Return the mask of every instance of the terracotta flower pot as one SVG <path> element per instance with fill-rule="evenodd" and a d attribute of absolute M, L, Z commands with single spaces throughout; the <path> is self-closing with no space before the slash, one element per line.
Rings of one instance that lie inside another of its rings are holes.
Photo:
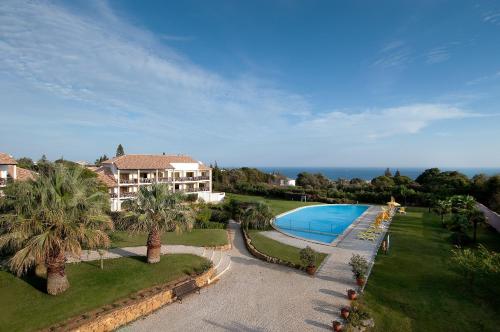
<path fill-rule="evenodd" d="M 357 297 L 356 291 L 351 289 L 347 291 L 347 295 L 350 301 L 351 300 L 355 300 Z"/>
<path fill-rule="evenodd" d="M 341 316 L 345 319 L 347 319 L 350 313 L 350 309 L 346 307 L 343 307 L 341 310 Z"/>
<path fill-rule="evenodd" d="M 314 275 L 316 271 L 316 267 L 314 266 L 309 266 L 306 268 L 306 272 L 310 275 Z"/>
<path fill-rule="evenodd" d="M 363 286 L 365 282 L 365 279 L 363 278 L 356 278 L 356 282 L 358 286 Z"/>
<path fill-rule="evenodd" d="M 341 323 L 338 321 L 333 321 L 332 323 L 332 327 L 333 331 L 340 332 L 338 331 L 342 331 L 343 328 Z"/>

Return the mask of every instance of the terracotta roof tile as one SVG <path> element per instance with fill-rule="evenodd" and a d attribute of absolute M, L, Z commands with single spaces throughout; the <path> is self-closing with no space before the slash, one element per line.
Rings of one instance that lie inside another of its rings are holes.
<path fill-rule="evenodd" d="M 111 171 L 108 167 L 100 167 L 96 169 L 92 169 L 97 175 L 98 179 L 106 185 L 106 186 L 111 188 L 117 186 L 117 183 L 112 172 Z"/>
<path fill-rule="evenodd" d="M 119 169 L 125 170 L 126 169 L 162 169 L 173 168 L 172 163 L 194 163 L 198 164 L 199 162 L 188 156 L 182 155 L 130 155 L 132 154 L 113 158 L 109 160 L 103 162 L 103 164 L 113 164 Z"/>
<path fill-rule="evenodd" d="M 37 173 L 33 171 L 19 167 L 16 167 L 16 180 L 21 181 L 34 180 L 37 175 Z M 14 166 L 9 166 L 8 168 L 8 172 L 9 176 L 13 178 L 14 168 Z"/>
<path fill-rule="evenodd" d="M 17 164 L 16 160 L 9 155 L 5 153 L 1 153 L 0 151 L 0 164 L 5 165 L 15 165 Z"/>

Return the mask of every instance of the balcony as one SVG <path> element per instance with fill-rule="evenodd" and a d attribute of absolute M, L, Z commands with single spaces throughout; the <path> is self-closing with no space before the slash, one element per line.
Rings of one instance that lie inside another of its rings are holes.
<path fill-rule="evenodd" d="M 209 191 L 209 188 L 188 188 L 184 189 L 177 189 L 176 192 L 183 193 L 190 193 L 204 191 Z"/>
<path fill-rule="evenodd" d="M 159 182 L 164 183 L 169 183 L 173 182 L 173 178 L 163 177 L 165 178 L 159 178 Z"/>
<path fill-rule="evenodd" d="M 120 193 L 120 199 L 127 198 L 132 198 L 136 197 L 137 193 L 135 192 L 124 192 Z M 110 193 L 110 198 L 118 198 L 118 194 L 114 193 Z"/>
<path fill-rule="evenodd" d="M 120 179 L 120 184 L 137 184 L 137 179 Z"/>
<path fill-rule="evenodd" d="M 195 177 L 184 177 L 174 178 L 175 182 L 184 182 L 195 181 L 210 180 L 210 177 L 208 176 L 197 176 Z"/>
<path fill-rule="evenodd" d="M 140 178 L 140 183 L 152 183 L 156 182 L 156 179 L 154 178 Z"/>

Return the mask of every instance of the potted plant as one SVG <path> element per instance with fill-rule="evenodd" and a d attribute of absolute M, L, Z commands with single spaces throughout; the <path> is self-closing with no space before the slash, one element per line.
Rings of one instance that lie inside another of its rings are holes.
<path fill-rule="evenodd" d="M 350 301 L 351 300 L 355 300 L 357 297 L 356 291 L 354 289 L 350 289 L 348 290 L 347 291 L 347 295 Z"/>
<path fill-rule="evenodd" d="M 332 323 L 332 327 L 333 331 L 340 332 L 338 331 L 342 331 L 342 326 L 341 322 L 337 321 L 333 321 Z"/>
<path fill-rule="evenodd" d="M 364 285 L 366 276 L 368 269 L 368 263 L 366 259 L 362 256 L 358 254 L 354 254 L 351 258 L 349 264 L 351 267 L 354 277 L 355 278 L 358 285 L 359 286 L 360 286 Z"/>
<path fill-rule="evenodd" d="M 346 319 L 348 318 L 350 313 L 350 309 L 347 307 L 342 307 L 341 310 L 341 315 L 344 319 L 348 320 Z"/>
<path fill-rule="evenodd" d="M 316 268 L 315 263 L 317 254 L 311 247 L 307 246 L 306 247 L 300 250 L 300 259 L 303 264 L 306 268 L 306 272 L 310 275 L 314 275 L 315 271 L 316 273 Z"/>

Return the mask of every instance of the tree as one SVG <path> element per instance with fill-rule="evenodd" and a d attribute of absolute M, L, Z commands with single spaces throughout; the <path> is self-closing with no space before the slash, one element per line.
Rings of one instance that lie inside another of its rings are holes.
<path fill-rule="evenodd" d="M 30 158 L 26 157 L 22 157 L 22 158 L 17 159 L 17 166 L 21 168 L 32 170 L 35 170 L 35 166 L 33 160 Z"/>
<path fill-rule="evenodd" d="M 97 160 L 96 158 L 95 165 L 97 166 L 101 166 L 103 161 L 105 161 L 109 159 L 105 153 L 104 155 L 100 156 Z"/>
<path fill-rule="evenodd" d="M 388 177 L 392 177 L 392 173 L 390 169 L 388 168 L 387 167 L 384 173 L 384 176 Z"/>
<path fill-rule="evenodd" d="M 377 189 L 382 191 L 387 190 L 391 190 L 394 186 L 394 181 L 392 177 L 384 176 L 378 176 L 371 181 L 371 184 Z"/>
<path fill-rule="evenodd" d="M 399 169 L 397 169 L 395 175 L 393 176 L 397 177 L 401 177 L 401 173 L 400 173 Z"/>
<path fill-rule="evenodd" d="M 452 203 L 449 199 L 447 200 L 438 200 L 435 205 L 434 210 L 440 217 L 441 219 L 441 224 L 444 225 L 444 216 L 449 213 L 451 212 L 452 204 Z"/>
<path fill-rule="evenodd" d="M 109 198 L 106 193 L 98 190 L 97 179 L 84 177 L 81 168 L 70 169 L 59 163 L 50 172 L 41 174 L 34 181 L 22 182 L 16 182 L 5 189 L 5 198 L 4 207 L 8 212 L 0 217 L 6 232 L 0 236 L 0 249 L 4 248 L 15 252 L 9 262 L 10 267 L 18 276 L 25 273 L 36 264 L 45 263 L 47 267 L 47 292 L 53 296 L 63 292 L 70 286 L 65 271 L 65 265 L 66 255 L 80 256 L 82 247 L 91 249 L 109 246 L 109 239 L 105 231 L 112 225 L 110 220 L 105 212 L 108 208 Z"/>
<path fill-rule="evenodd" d="M 486 219 L 483 212 L 477 208 L 474 208 L 474 209 L 468 212 L 468 218 L 470 223 L 472 223 L 473 227 L 473 242 L 476 243 L 477 237 L 477 228 L 478 224 L 483 223 L 487 220 Z"/>
<path fill-rule="evenodd" d="M 270 207 L 266 203 L 262 202 L 257 202 L 250 205 L 245 211 L 242 216 L 243 224 L 247 230 L 250 227 L 256 229 L 264 230 L 270 226 L 270 222 L 274 215 L 273 214 Z"/>
<path fill-rule="evenodd" d="M 170 192 L 168 186 L 165 184 L 153 184 L 149 187 L 143 186 L 140 187 L 135 200 L 130 200 L 125 205 L 126 213 L 123 219 L 124 226 L 134 232 L 148 232 L 147 247 L 147 263 L 158 263 L 160 260 L 161 248 L 161 234 L 166 231 L 174 231 L 181 232 L 192 228 L 195 218 L 195 213 L 191 206 L 183 202 L 185 198 L 182 194 Z"/>
<path fill-rule="evenodd" d="M 479 245 L 477 250 L 467 249 L 458 249 L 452 251 L 452 262 L 454 268 L 463 274 L 464 278 L 468 281 L 470 286 L 473 286 L 477 278 L 485 277 L 493 275 L 498 275 L 500 272 L 500 254 L 492 251 L 488 251 L 483 245 Z"/>
<path fill-rule="evenodd" d="M 120 144 L 119 144 L 116 150 L 116 157 L 123 156 L 125 154 L 123 146 Z"/>

